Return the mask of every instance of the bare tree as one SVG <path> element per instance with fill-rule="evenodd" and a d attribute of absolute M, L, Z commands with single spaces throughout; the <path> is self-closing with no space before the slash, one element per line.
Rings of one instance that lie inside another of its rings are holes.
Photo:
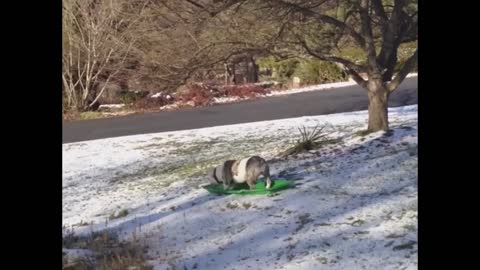
<path fill-rule="evenodd" d="M 215 15 L 225 13 L 258 14 L 256 19 L 258 27 L 269 23 L 276 26 L 278 30 L 270 32 L 270 40 L 276 50 L 289 48 L 288 53 L 306 54 L 321 60 L 338 63 L 342 66 L 347 74 L 359 85 L 366 90 L 369 98 L 369 108 L 368 131 L 388 130 L 388 99 L 391 93 L 395 91 L 408 74 L 417 65 L 418 49 L 404 62 L 401 68 L 397 69 L 399 62 L 397 53 L 401 44 L 417 40 L 417 0 L 316 0 L 310 1 L 288 0 L 226 0 L 224 1 L 213 1 L 211 5 L 202 5 L 208 12 Z M 356 61 L 341 55 L 342 49 L 347 47 L 355 47 L 361 49 L 364 55 L 364 61 Z M 248 31 L 255 32 L 258 28 L 250 27 Z"/>
<path fill-rule="evenodd" d="M 230 16 L 229 12 L 213 15 L 207 10 L 211 7 L 208 1 L 197 2 L 193 1 L 151 0 L 144 9 L 137 24 L 132 29 L 132 33 L 138 41 L 135 45 L 132 53 L 140 62 L 139 66 L 132 75 L 140 81 L 146 81 L 163 91 L 172 91 L 191 80 L 200 78 L 210 70 L 218 70 L 221 74 L 225 69 L 224 64 L 237 61 L 246 57 L 266 52 L 265 48 L 257 37 L 254 41 L 258 44 L 244 41 L 256 36 L 247 31 L 249 27 L 244 24 L 247 18 L 238 19 Z M 252 69 L 252 81 L 256 70 Z M 250 21 L 256 18 L 249 16 Z M 139 0 L 131 0 L 132 3 Z"/>
<path fill-rule="evenodd" d="M 83 110 L 91 109 L 103 93 L 108 83 L 121 69 L 127 55 L 133 43 L 133 39 L 125 29 L 129 27 L 126 21 L 122 19 L 121 2 L 110 0 L 97 1 L 93 0 L 63 0 L 63 68 L 62 72 L 63 90 L 67 107 Z M 101 80 L 105 83 L 97 90 L 97 84 Z"/>
<path fill-rule="evenodd" d="M 135 68 L 130 71 L 130 79 L 139 82 L 138 87 L 152 91 L 173 91 L 188 81 L 195 74 L 204 69 L 208 69 L 221 62 L 226 53 L 220 52 L 219 47 L 210 42 L 208 34 L 209 27 L 205 25 L 203 15 L 198 13 L 199 7 L 185 1 L 163 0 L 152 0 L 142 6 L 138 14 L 138 19 L 135 25 L 129 31 L 137 40 L 128 59 L 137 61 Z M 142 0 L 129 0 L 130 10 L 138 10 Z"/>
<path fill-rule="evenodd" d="M 224 36 L 244 36 L 249 33 L 246 26 L 241 26 L 236 20 L 230 21 L 228 15 L 219 14 L 212 19 L 202 4 L 197 4 L 193 1 L 153 0 L 63 0 L 63 69 L 62 76 L 65 107 L 81 110 L 91 109 L 107 89 L 109 83 L 114 82 L 129 90 L 166 91 L 174 91 L 196 75 L 204 73 L 233 59 L 265 51 L 263 46 L 255 46 L 240 39 L 233 41 Z"/>

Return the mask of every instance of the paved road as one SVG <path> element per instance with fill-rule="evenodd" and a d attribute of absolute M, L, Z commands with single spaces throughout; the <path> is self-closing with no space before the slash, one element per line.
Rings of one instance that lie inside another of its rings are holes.
<path fill-rule="evenodd" d="M 122 136 L 199 128 L 212 126 L 270 120 L 295 117 L 328 114 L 364 110 L 368 108 L 368 98 L 364 90 L 357 86 L 350 86 L 332 90 L 307 92 L 282 96 L 271 97 L 231 104 L 221 104 L 209 107 L 184 109 L 173 112 L 163 112 L 132 115 L 107 119 L 86 120 L 63 123 L 63 143 Z M 408 78 L 401 84 L 399 89 L 390 96 L 389 107 L 395 107 L 416 104 L 418 100 L 417 77 Z"/>

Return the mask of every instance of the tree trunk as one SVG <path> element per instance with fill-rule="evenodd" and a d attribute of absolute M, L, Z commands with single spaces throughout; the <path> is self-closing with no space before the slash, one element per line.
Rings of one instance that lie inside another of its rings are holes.
<path fill-rule="evenodd" d="M 258 66 L 253 58 L 253 57 L 247 60 L 246 82 L 250 83 L 254 83 L 258 82 Z"/>
<path fill-rule="evenodd" d="M 229 84 L 229 68 L 227 63 L 225 63 L 224 66 L 224 75 L 225 81 L 224 79 L 224 84 L 227 85 Z"/>
<path fill-rule="evenodd" d="M 388 91 L 385 86 L 381 84 L 375 83 L 377 84 L 369 84 L 368 89 L 369 106 L 368 107 L 368 130 L 372 132 L 381 131 L 381 130 L 386 131 L 389 129 L 388 118 Z"/>
<path fill-rule="evenodd" d="M 234 62 L 231 66 L 231 83 L 235 85 L 238 83 L 238 77 L 236 69 L 236 65 Z"/>

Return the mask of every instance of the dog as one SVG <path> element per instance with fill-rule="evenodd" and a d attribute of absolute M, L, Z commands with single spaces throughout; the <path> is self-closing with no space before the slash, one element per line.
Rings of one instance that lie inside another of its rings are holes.
<path fill-rule="evenodd" d="M 258 156 L 253 156 L 245 158 L 238 160 L 227 160 L 222 164 L 214 168 L 211 174 L 212 178 L 218 183 L 224 185 L 224 189 L 227 190 L 233 187 L 234 184 L 239 183 L 247 183 L 251 190 L 255 189 L 255 185 L 258 177 L 262 174 L 265 178 L 266 188 L 270 189 L 271 185 L 270 172 L 269 167 L 266 161 L 262 158 Z"/>

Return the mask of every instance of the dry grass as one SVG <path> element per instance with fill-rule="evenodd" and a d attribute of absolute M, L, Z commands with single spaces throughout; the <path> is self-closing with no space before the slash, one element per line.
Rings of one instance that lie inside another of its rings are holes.
<path fill-rule="evenodd" d="M 63 263 L 63 270 L 91 270 L 96 269 L 107 270 L 125 270 L 129 269 L 150 270 L 154 267 L 146 264 L 146 259 L 145 255 L 147 247 L 141 245 L 135 240 L 130 242 L 120 241 L 117 235 L 112 232 L 93 233 L 88 236 L 77 236 L 71 232 L 64 235 L 62 245 L 64 249 L 79 249 L 93 252 L 94 255 L 90 257 L 85 257 L 67 258 L 64 252 Z"/>
<path fill-rule="evenodd" d="M 128 211 L 127 209 L 122 209 L 121 211 L 114 213 L 112 213 L 109 217 L 110 220 L 116 219 L 127 216 L 129 212 Z"/>
<path fill-rule="evenodd" d="M 71 111 L 63 114 L 63 120 L 67 121 L 82 120 L 88 120 L 92 119 L 105 118 L 110 116 L 101 112 L 93 111 L 79 112 L 75 111 Z"/>
<path fill-rule="evenodd" d="M 286 156 L 293 155 L 312 150 L 317 149 L 325 145 L 330 144 L 337 143 L 341 140 L 337 139 L 325 139 L 329 135 L 323 131 L 327 125 L 321 127 L 318 125 L 311 130 L 309 130 L 304 126 L 298 129 L 300 133 L 300 137 L 294 144 L 294 145 L 281 154 L 285 157 Z"/>

